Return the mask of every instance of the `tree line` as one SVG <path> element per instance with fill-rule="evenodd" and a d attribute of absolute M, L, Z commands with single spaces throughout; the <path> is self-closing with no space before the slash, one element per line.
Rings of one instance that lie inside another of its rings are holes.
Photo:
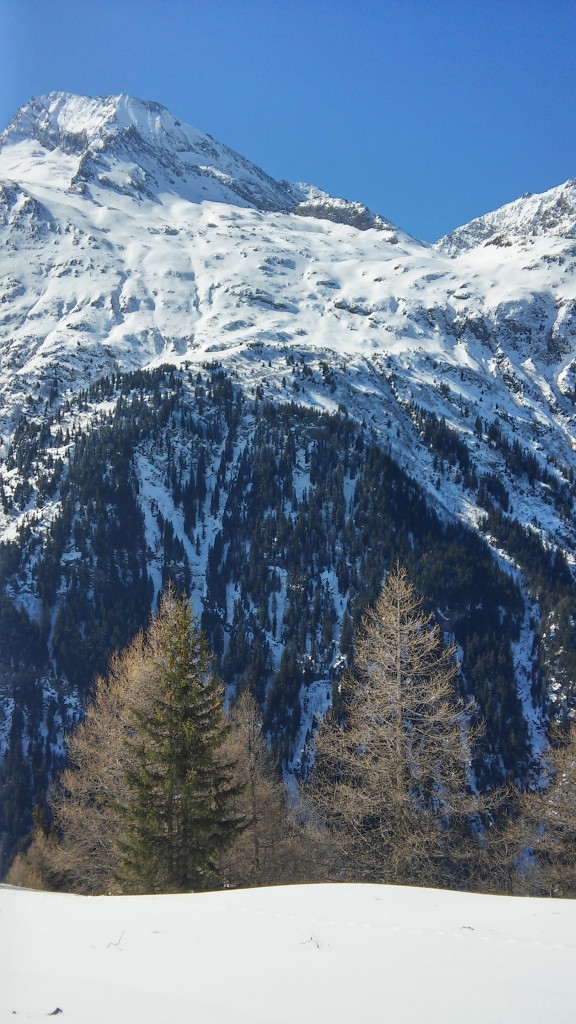
<path fill-rule="evenodd" d="M 524 786 L 533 776 L 534 760 L 516 672 L 514 645 L 525 627 L 535 640 L 528 657 L 533 701 L 545 720 L 568 718 L 576 702 L 575 585 L 564 553 L 546 546 L 533 524 L 520 524 L 506 508 L 506 487 L 497 475 L 485 474 L 478 483 L 477 502 L 486 511 L 480 524 L 488 543 L 465 525 L 451 523 L 434 511 L 419 484 L 408 476 L 368 430 L 354 423 L 343 408 L 334 415 L 247 399 L 229 376 L 217 367 L 191 372 L 168 367 L 110 377 L 51 412 L 48 433 L 29 417 L 21 422 L 7 460 L 12 476 L 5 475 L 5 502 L 13 501 L 16 477 L 36 494 L 36 510 L 30 508 L 14 540 L 0 544 L 0 697 L 7 717 L 2 737 L 8 749 L 0 760 L 0 878 L 4 875 L 24 834 L 30 829 L 33 804 L 44 803 L 47 785 L 62 767 L 62 734 L 85 705 L 94 675 L 104 673 L 112 650 L 124 647 L 147 620 L 156 590 L 152 579 L 173 580 L 179 593 L 202 586 L 202 625 L 228 688 L 251 691 L 263 711 L 264 728 L 286 770 L 296 762 L 301 739 L 302 697 L 316 683 L 332 682 L 338 698 L 341 667 L 353 652 L 352 638 L 366 608 L 376 600 L 385 568 L 399 558 L 463 652 L 457 684 L 462 697 L 474 700 L 473 716 L 486 724 L 473 743 L 473 774 L 481 792 L 511 779 Z M 414 407 L 415 421 L 449 474 L 465 474 L 464 439 L 439 419 Z M 141 461 L 154 467 L 163 490 L 160 502 L 149 502 L 140 472 Z M 492 548 L 503 548 L 522 575 L 505 571 Z M 110 408 L 96 410 L 90 422 L 77 414 L 106 398 L 116 400 Z M 54 484 L 54 513 L 43 526 L 41 510 Z M 489 425 L 479 422 L 476 430 L 483 436 Z"/>
<path fill-rule="evenodd" d="M 503 787 L 480 795 L 475 784 L 471 752 L 478 730 L 473 707 L 459 697 L 456 648 L 446 644 L 437 624 L 426 614 L 405 569 L 397 563 L 355 633 L 351 666 L 343 678 L 332 710 L 316 728 L 314 761 L 307 778 L 288 792 L 266 743 L 259 707 L 247 688 L 237 692 L 229 708 L 208 644 L 187 599 L 168 585 L 146 629 L 112 658 L 107 673 L 96 680 L 86 716 L 68 739 L 68 765 L 51 792 L 49 821 L 38 819 L 28 848 L 16 856 L 6 880 L 14 884 L 91 894 L 172 892 L 332 879 L 575 896 L 574 841 L 576 837 L 576 727 L 572 724 L 556 736 L 547 757 L 541 788 L 529 794 Z"/>
<path fill-rule="evenodd" d="M 9 453 L 39 497 L 38 484 L 62 461 L 53 515 L 43 528 L 40 510 L 30 511 L 13 541 L 0 544 L 0 636 L 0 697 L 14 712 L 5 729 L 7 751 L 0 761 L 0 878 L 4 875 L 24 834 L 29 831 L 33 804 L 44 802 L 47 784 L 62 767 L 61 736 L 86 702 L 94 675 L 105 672 L 112 650 L 124 647 L 146 622 L 154 598 L 153 561 L 164 585 L 171 578 L 180 592 L 190 593 L 202 574 L 203 626 L 228 686 L 251 690 L 263 710 L 265 728 L 286 768 L 293 763 L 300 731 L 302 687 L 337 678 L 364 609 L 376 598 L 386 566 L 401 558 L 430 606 L 441 610 L 446 625 L 466 654 L 460 685 L 475 702 L 487 727 L 475 760 L 481 787 L 501 781 L 509 773 L 525 778 L 532 760 L 515 679 L 511 641 L 524 612 L 519 586 L 498 567 L 487 545 L 466 527 L 447 524 L 428 506 L 422 488 L 344 412 L 329 416 L 300 407 L 249 401 L 219 368 L 191 373 L 165 368 L 109 378 L 51 413 L 50 438 L 24 422 Z M 541 688 L 545 702 L 547 662 L 553 659 L 556 679 L 569 678 L 572 626 L 569 614 L 562 619 L 564 639 L 547 629 L 547 648 L 543 647 Z M 162 501 L 150 506 L 138 471 L 142 460 L 154 466 L 162 481 Z M 106 397 L 116 399 L 114 407 L 96 412 L 89 425 L 77 412 Z M 17 597 L 29 592 L 35 619 Z M 571 599 L 571 583 L 565 582 L 558 597 Z"/>

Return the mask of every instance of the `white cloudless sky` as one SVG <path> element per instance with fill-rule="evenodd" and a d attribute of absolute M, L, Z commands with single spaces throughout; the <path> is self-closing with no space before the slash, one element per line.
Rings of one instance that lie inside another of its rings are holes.
<path fill-rule="evenodd" d="M 180 119 L 228 144 L 278 178 L 309 181 L 336 195 L 362 201 L 413 234 L 428 241 L 528 191 L 539 193 L 576 175 L 576 134 L 573 127 L 576 98 L 576 7 L 571 0 L 290 0 L 7 0 L 0 0 L 0 127 L 32 96 L 56 90 L 95 95 L 126 93 L 165 104 Z"/>

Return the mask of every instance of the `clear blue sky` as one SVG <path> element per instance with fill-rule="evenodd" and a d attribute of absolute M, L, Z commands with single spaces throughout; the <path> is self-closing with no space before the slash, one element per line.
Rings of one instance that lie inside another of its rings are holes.
<path fill-rule="evenodd" d="M 528 191 L 539 192 L 576 176 L 576 0 L 234 0 L 0 0 L 0 127 L 4 127 L 28 98 L 57 89 L 92 95 L 127 93 L 164 104 L 180 119 L 226 143 L 277 177 L 312 182 L 333 194 L 362 201 L 413 234 L 428 241 Z"/>

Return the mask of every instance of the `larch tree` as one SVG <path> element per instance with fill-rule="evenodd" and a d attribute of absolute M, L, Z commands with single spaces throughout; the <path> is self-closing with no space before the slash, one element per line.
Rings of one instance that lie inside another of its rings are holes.
<path fill-rule="evenodd" d="M 237 766 L 242 787 L 235 800 L 235 809 L 244 822 L 244 829 L 233 845 L 224 855 L 220 862 L 221 870 L 228 885 L 246 887 L 282 884 L 309 879 L 309 851 L 305 826 L 299 819 L 294 802 L 289 802 L 286 786 L 279 773 L 276 762 L 266 742 L 260 709 L 254 697 L 246 690 L 239 696 L 230 713 L 229 752 Z"/>
<path fill-rule="evenodd" d="M 130 762 L 126 774 L 128 798 L 120 806 L 125 831 L 120 846 L 120 873 L 125 891 L 154 892 L 206 890 L 219 884 L 218 858 L 240 833 L 243 822 L 233 805 L 239 789 L 234 763 L 223 755 L 227 727 L 224 715 L 222 686 L 214 674 L 206 639 L 194 617 L 188 600 L 177 598 L 170 589 L 164 596 L 145 636 L 144 654 L 153 685 L 144 706 L 133 709 L 131 725 L 133 733 L 126 742 Z"/>
<path fill-rule="evenodd" d="M 520 805 L 518 837 L 524 851 L 523 876 L 527 891 L 535 894 L 571 898 L 576 897 L 576 722 L 571 720 L 566 729 L 557 728 L 553 733 L 551 745 L 545 756 L 543 787 L 536 791 L 522 794 Z M 526 857 L 527 850 L 531 856 Z"/>
<path fill-rule="evenodd" d="M 305 788 L 310 812 L 329 839 L 333 874 L 346 878 L 396 883 L 456 886 L 464 884 L 478 843 L 477 814 L 480 805 L 470 789 L 469 712 L 457 694 L 455 648 L 445 646 L 439 628 L 425 614 L 404 569 L 398 565 L 390 574 L 374 606 L 365 614 L 355 639 L 353 665 L 341 685 L 340 715 L 330 713 L 322 724 L 317 737 L 314 767 Z"/>
<path fill-rule="evenodd" d="M 127 799 L 126 776 L 130 761 L 126 740 L 132 732 L 131 724 L 135 709 L 145 705 L 152 689 L 152 679 L 145 653 L 145 636 L 141 632 L 126 649 L 113 655 L 106 675 L 96 679 L 84 719 L 66 738 L 68 766 L 60 775 L 50 793 L 51 831 L 47 836 L 43 828 L 37 828 L 28 851 L 22 855 L 20 867 L 27 885 L 34 876 L 40 876 L 45 886 L 90 895 L 120 890 L 118 880 L 119 865 L 118 844 L 125 829 L 120 806 Z"/>

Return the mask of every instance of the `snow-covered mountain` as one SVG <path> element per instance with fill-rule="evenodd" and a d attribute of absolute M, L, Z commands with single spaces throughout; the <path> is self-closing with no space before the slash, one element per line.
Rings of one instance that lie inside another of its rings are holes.
<path fill-rule="evenodd" d="M 182 124 L 161 106 L 124 96 L 93 99 L 56 93 L 27 103 L 0 137 L 0 537 L 3 727 L 11 781 L 16 748 L 42 764 L 60 757 L 61 731 L 85 694 L 88 673 L 139 625 L 167 575 L 180 574 L 232 679 L 248 678 L 267 710 L 269 730 L 278 736 L 290 721 L 284 752 L 288 764 L 298 764 L 314 715 L 323 711 L 363 603 L 371 599 L 392 556 L 410 559 L 418 584 L 462 647 L 466 683 L 484 713 L 498 690 L 489 762 L 510 774 L 539 752 L 550 707 L 568 709 L 574 702 L 572 657 L 576 611 L 572 571 L 576 549 L 574 510 L 576 367 L 576 180 L 538 196 L 527 196 L 427 246 L 358 203 L 332 198 L 314 186 L 280 182 L 209 136 Z M 506 651 L 482 666 L 469 638 L 481 635 L 485 657 L 495 635 L 506 637 Z M 515 736 L 508 754 L 502 752 L 506 730 Z M 251 562 L 259 550 L 262 580 Z M 308 542 L 307 564 L 297 558 Z"/>
<path fill-rule="evenodd" d="M 489 245 L 506 248 L 516 244 L 529 249 L 537 238 L 547 235 L 549 242 L 551 236 L 576 241 L 576 180 L 571 180 L 543 194 L 528 194 L 498 210 L 476 219 L 441 239 L 436 245 L 437 250 L 456 255 L 483 245 Z"/>
<path fill-rule="evenodd" d="M 57 363 L 64 384 L 92 380 L 111 369 L 141 366 L 170 357 L 203 356 L 216 344 L 235 349 L 247 341 L 290 341 L 313 331 L 317 348 L 334 325 L 320 326 L 324 313 L 338 300 L 337 281 L 330 278 L 334 246 L 344 264 L 389 256 L 398 241 L 394 228 L 361 205 L 332 199 L 317 189 L 275 182 L 255 166 L 205 135 L 182 126 L 161 107 L 122 97 L 96 101 L 56 94 L 23 108 L 0 139 L 0 176 L 2 180 L 2 218 L 7 259 L 0 278 L 7 317 L 3 317 L 3 385 L 7 410 L 20 414 L 32 381 L 41 388 L 48 368 Z M 339 221 L 379 231 L 376 235 L 354 232 L 339 225 Z M 405 236 L 400 238 L 408 252 L 419 247 Z"/>

